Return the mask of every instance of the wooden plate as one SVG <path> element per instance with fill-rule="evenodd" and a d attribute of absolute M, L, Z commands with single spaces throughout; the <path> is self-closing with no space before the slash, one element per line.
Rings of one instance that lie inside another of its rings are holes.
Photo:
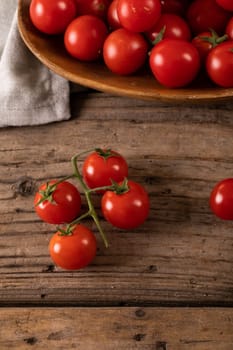
<path fill-rule="evenodd" d="M 63 38 L 60 36 L 48 36 L 41 33 L 34 27 L 30 20 L 29 13 L 29 8 L 30 0 L 19 0 L 18 5 L 18 25 L 21 36 L 27 46 L 36 57 L 45 65 L 54 72 L 72 82 L 101 91 L 144 99 L 149 99 L 167 101 L 179 103 L 190 102 L 216 102 L 220 101 L 233 100 L 233 89 L 226 89 L 213 86 L 204 77 L 200 76 L 197 81 L 187 88 L 177 89 L 169 89 L 161 86 L 147 70 L 131 76 L 117 76 L 112 73 L 101 63 L 82 63 L 71 57 L 66 51 L 63 44 Z"/>

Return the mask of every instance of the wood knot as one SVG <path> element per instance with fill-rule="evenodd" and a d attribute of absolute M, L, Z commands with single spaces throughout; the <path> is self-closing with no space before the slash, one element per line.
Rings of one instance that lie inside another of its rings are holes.
<path fill-rule="evenodd" d="M 32 345 L 36 344 L 38 340 L 37 339 L 36 337 L 31 337 L 29 338 L 25 338 L 24 341 L 25 342 L 30 345 Z"/>
<path fill-rule="evenodd" d="M 157 342 L 156 343 L 156 348 L 154 349 L 159 350 L 167 350 L 167 344 L 168 343 L 159 341 Z"/>
<path fill-rule="evenodd" d="M 145 334 L 143 334 L 137 333 L 139 334 L 135 334 L 133 338 L 135 339 L 133 340 L 140 341 L 145 337 Z"/>
<path fill-rule="evenodd" d="M 144 317 L 145 315 L 145 311 L 142 309 L 138 309 L 135 311 L 135 315 L 140 318 Z"/>
<path fill-rule="evenodd" d="M 151 176 L 147 176 L 147 178 L 146 176 L 144 180 L 145 182 L 145 183 L 149 185 L 153 185 L 155 182 L 155 177 Z"/>
<path fill-rule="evenodd" d="M 157 266 L 155 265 L 149 265 L 148 268 L 148 272 L 152 273 L 153 272 L 157 272 Z"/>
<path fill-rule="evenodd" d="M 19 178 L 15 185 L 15 193 L 25 197 L 28 196 L 30 196 L 34 191 L 35 187 L 35 183 L 31 177 L 24 176 Z"/>

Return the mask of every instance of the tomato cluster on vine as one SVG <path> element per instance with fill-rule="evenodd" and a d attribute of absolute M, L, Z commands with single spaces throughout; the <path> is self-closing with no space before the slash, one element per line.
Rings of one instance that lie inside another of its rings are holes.
<path fill-rule="evenodd" d="M 30 7 L 30 17 L 33 23 L 41 32 L 51 35 L 62 34 L 65 48 L 71 56 L 80 61 L 90 62 L 99 60 L 103 62 L 111 72 L 120 75 L 130 75 L 147 68 L 160 84 L 169 88 L 177 88 L 187 86 L 198 78 L 200 74 L 205 74 L 207 79 L 215 85 L 227 88 L 233 88 L 233 0 L 49 0 L 31 0 Z"/>
<path fill-rule="evenodd" d="M 71 174 L 59 180 L 51 180 L 41 185 L 35 195 L 34 200 L 35 211 L 43 221 L 50 224 L 59 225 L 56 232 L 52 237 L 49 244 L 49 250 L 52 260 L 59 266 L 65 269 L 80 269 L 90 264 L 96 255 L 97 245 L 96 237 L 92 231 L 87 226 L 82 223 L 83 219 L 92 218 L 101 236 L 106 247 L 108 247 L 108 241 L 102 227 L 92 200 L 92 193 L 98 194 L 101 198 L 100 204 L 102 215 L 111 225 L 120 229 L 131 230 L 144 223 L 149 213 L 150 206 L 148 193 L 141 184 L 128 179 L 128 164 L 123 156 L 119 153 L 110 149 L 100 149 L 98 148 L 88 153 L 83 162 L 81 173 L 78 168 L 78 159 L 84 152 L 73 157 L 71 161 L 73 170 Z M 86 198 L 87 211 L 82 212 L 82 202 L 79 187 L 68 180 L 77 180 Z"/>

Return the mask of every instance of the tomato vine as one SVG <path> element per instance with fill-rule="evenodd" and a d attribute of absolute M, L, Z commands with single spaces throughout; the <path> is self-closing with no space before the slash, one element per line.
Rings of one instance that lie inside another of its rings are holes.
<path fill-rule="evenodd" d="M 102 194 L 101 206 L 101 210 L 105 219 L 114 226 L 123 229 L 132 229 L 142 224 L 147 218 L 149 211 L 149 197 L 143 186 L 128 179 L 128 164 L 122 155 L 110 149 L 103 149 L 98 148 L 76 154 L 71 159 L 72 173 L 56 181 L 51 180 L 42 185 L 37 192 L 34 199 L 35 209 L 40 218 L 46 222 L 54 224 L 58 224 L 57 231 L 53 236 L 49 244 L 50 255 L 56 264 L 64 268 L 68 268 L 72 269 L 81 268 L 87 265 L 92 261 L 94 253 L 96 249 L 96 240 L 92 231 L 82 224 L 83 219 L 90 218 L 94 221 L 105 247 L 108 248 L 109 244 L 106 234 L 103 229 L 98 215 L 94 205 L 92 196 L 95 194 Z M 101 173 L 100 177 L 96 176 L 95 181 L 96 187 L 89 187 L 84 178 L 83 173 L 88 174 L 84 169 L 90 165 L 86 160 L 91 160 L 92 174 Z M 88 208 L 86 212 L 80 214 L 81 198 L 77 187 L 81 187 L 86 200 Z M 81 173 L 78 164 L 81 156 L 88 154 L 84 161 L 84 165 Z M 68 182 L 69 179 L 76 180 L 79 186 L 76 186 Z M 114 194 L 114 198 L 105 200 L 110 193 Z M 96 166 L 95 173 L 92 169 Z M 71 262 L 67 262 L 70 258 Z"/>

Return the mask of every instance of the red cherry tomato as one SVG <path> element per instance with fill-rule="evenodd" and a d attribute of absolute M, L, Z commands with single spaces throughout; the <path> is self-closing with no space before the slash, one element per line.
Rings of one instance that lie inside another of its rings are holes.
<path fill-rule="evenodd" d="M 231 0 L 216 0 L 216 3 L 221 7 L 228 11 L 233 11 L 233 1 Z"/>
<path fill-rule="evenodd" d="M 226 30 L 225 31 L 228 36 L 229 40 L 233 40 L 233 17 L 231 17 L 231 18 L 228 22 L 226 26 Z"/>
<path fill-rule="evenodd" d="M 117 11 L 118 1 L 120 0 L 113 0 L 110 5 L 108 9 L 107 16 L 107 21 L 110 28 L 112 30 L 118 29 L 118 28 L 122 27 L 120 23 Z"/>
<path fill-rule="evenodd" d="M 58 34 L 63 33 L 70 22 L 75 18 L 76 14 L 76 5 L 75 0 L 31 0 L 29 11 L 31 20 L 35 27 L 42 32 L 49 34 Z"/>
<path fill-rule="evenodd" d="M 39 189 L 35 196 L 34 201 L 35 210 L 38 215 L 42 220 L 51 224 L 56 224 L 69 223 L 77 217 L 80 211 L 81 207 L 81 197 L 79 192 L 77 188 L 66 180 L 58 184 L 55 188 L 51 187 L 56 181 L 54 180 L 47 183 L 42 184 Z M 48 199 L 41 201 L 44 197 L 45 195 Z"/>
<path fill-rule="evenodd" d="M 160 18 L 154 26 L 147 32 L 145 34 L 148 39 L 153 42 L 161 32 L 164 27 L 163 39 L 166 38 L 170 38 L 184 40 L 188 41 L 191 40 L 191 32 L 188 23 L 181 17 L 175 14 L 169 13 L 165 13 L 160 16 Z"/>
<path fill-rule="evenodd" d="M 124 178 L 128 176 L 128 166 L 126 161 L 124 157 L 117 152 L 111 150 L 107 150 L 97 149 L 96 151 L 91 153 L 84 161 L 82 170 L 82 174 L 85 181 L 89 188 L 94 188 L 111 185 L 112 181 L 119 182 L 123 180 Z"/>
<path fill-rule="evenodd" d="M 74 227 L 69 235 L 61 235 L 60 231 L 56 232 L 52 237 L 49 244 L 49 249 L 50 255 L 55 264 L 64 269 L 72 270 L 81 269 L 85 267 L 91 263 L 96 256 L 96 252 L 97 246 L 96 239 L 92 231 L 83 225 L 79 224 Z"/>
<path fill-rule="evenodd" d="M 161 5 L 160 0 L 119 0 L 118 2 L 117 11 L 120 23 L 125 28 L 131 31 L 136 32 L 143 32 L 149 30 L 156 23 L 159 18 L 161 14 Z"/>
<path fill-rule="evenodd" d="M 214 214 L 218 217 L 225 220 L 233 220 L 233 178 L 228 178 L 223 180 L 216 184 L 211 193 L 210 198 L 210 207 Z"/>
<path fill-rule="evenodd" d="M 199 52 L 202 63 L 205 63 L 208 53 L 212 50 L 213 46 L 213 43 L 211 43 L 211 38 L 213 38 L 213 34 L 209 31 L 198 34 L 192 40 L 193 45 L 197 48 L 198 52 Z"/>
<path fill-rule="evenodd" d="M 162 9 L 162 13 L 173 13 L 182 16 L 184 16 L 186 12 L 187 6 L 188 8 L 188 0 L 161 0 Z"/>
<path fill-rule="evenodd" d="M 103 48 L 103 55 L 104 61 L 106 65 L 113 73 L 121 75 L 128 75 L 133 73 L 143 66 L 147 58 L 148 44 L 144 37 L 139 33 L 132 32 L 124 28 L 119 28 L 108 35 L 105 41 Z"/>
<path fill-rule="evenodd" d="M 208 31 L 212 29 L 216 31 L 218 35 L 224 34 L 226 23 L 230 17 L 230 13 L 225 10 L 217 4 L 216 0 L 194 0 L 188 8 L 187 13 L 187 19 L 192 31 L 196 35 L 202 32 Z"/>
<path fill-rule="evenodd" d="M 105 19 L 107 15 L 108 8 L 110 4 L 111 1 L 109 0 L 75 0 L 77 4 L 77 16 L 86 15 L 93 15 L 98 17 L 102 19 Z"/>
<path fill-rule="evenodd" d="M 149 212 L 149 198 L 147 193 L 143 187 L 139 184 L 133 181 L 128 180 L 128 191 L 124 193 L 118 194 L 112 191 L 106 191 L 102 198 L 101 205 L 102 212 L 106 220 L 116 227 L 123 229 L 132 229 L 137 227 L 145 221 L 148 216 Z"/>
<path fill-rule="evenodd" d="M 103 45 L 108 33 L 107 27 L 103 20 L 95 16 L 91 15 L 83 15 L 75 19 L 70 23 L 65 32 L 64 41 L 65 46 L 69 54 L 74 57 L 82 61 L 94 61 L 101 57 Z"/>
<path fill-rule="evenodd" d="M 196 77 L 199 71 L 200 67 L 200 57 L 198 52 L 194 45 L 187 41 L 182 40 L 170 39 L 165 39 L 155 45 L 151 51 L 149 63 L 150 63 L 150 67 L 156 79 L 163 85 L 167 87 L 172 88 L 182 87 L 187 85 L 193 81 Z"/>
<path fill-rule="evenodd" d="M 211 50 L 207 57 L 206 62 L 206 70 L 210 78 L 213 82 L 219 86 L 227 88 L 233 88 L 233 41 L 227 41 L 220 44 Z"/>

